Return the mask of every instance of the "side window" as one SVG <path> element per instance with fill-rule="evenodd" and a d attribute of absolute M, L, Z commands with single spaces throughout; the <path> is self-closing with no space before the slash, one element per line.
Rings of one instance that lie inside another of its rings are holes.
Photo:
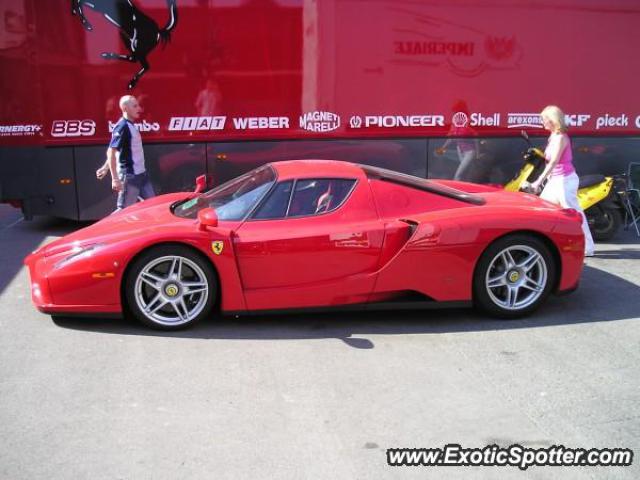
<path fill-rule="evenodd" d="M 273 191 L 253 215 L 252 219 L 275 219 L 284 218 L 286 214 L 292 187 L 292 181 L 286 181 L 278 184 Z"/>
<path fill-rule="evenodd" d="M 294 189 L 293 196 L 287 217 L 305 216 L 325 213 L 334 210 L 341 205 L 352 189 L 356 180 L 346 179 L 306 179 L 297 181 Z"/>

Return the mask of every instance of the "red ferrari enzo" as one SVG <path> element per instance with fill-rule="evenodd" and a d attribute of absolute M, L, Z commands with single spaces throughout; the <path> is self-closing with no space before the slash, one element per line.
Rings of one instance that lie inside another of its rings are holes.
<path fill-rule="evenodd" d="M 506 192 L 486 185 L 440 180 L 427 180 L 378 168 L 337 161 L 282 161 L 263 166 L 204 193 L 177 193 L 160 196 L 135 205 L 47 245 L 25 258 L 31 274 L 32 299 L 40 311 L 50 314 L 127 314 L 156 329 L 184 328 L 218 311 L 225 313 L 359 306 L 369 307 L 430 305 L 436 302 L 473 304 L 494 317 L 513 318 L 531 313 L 552 292 L 567 292 L 577 288 L 583 265 L 584 241 L 579 213 L 570 209 L 561 209 L 530 194 Z"/>

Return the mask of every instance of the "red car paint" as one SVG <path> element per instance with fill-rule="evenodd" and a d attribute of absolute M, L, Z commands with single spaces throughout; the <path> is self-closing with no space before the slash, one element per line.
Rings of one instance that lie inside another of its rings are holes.
<path fill-rule="evenodd" d="M 200 252 L 209 259 L 220 281 L 222 312 L 235 312 L 360 304 L 395 299 L 407 293 L 418 293 L 437 301 L 467 301 L 472 299 L 472 277 L 478 258 L 491 242 L 512 232 L 526 232 L 546 240 L 554 252 L 560 276 L 556 292 L 577 288 L 582 269 L 584 242 L 578 213 L 570 210 L 562 210 L 531 195 L 511 193 L 460 182 L 433 181 L 432 185 L 454 185 L 478 192 L 483 204 L 469 203 L 428 191 L 392 184 L 368 177 L 359 165 L 337 161 L 291 161 L 272 164 L 279 182 L 289 179 L 355 179 L 355 186 L 343 203 L 329 213 L 274 220 L 220 221 L 216 228 L 201 229 L 197 219 L 178 218 L 169 210 L 172 204 L 194 194 L 182 193 L 164 195 L 142 202 L 53 242 L 28 256 L 24 261 L 30 270 L 33 302 L 45 313 L 118 313 L 122 311 L 121 286 L 132 259 L 145 250 L 159 244 L 184 244 Z M 95 252 L 55 268 L 77 248 L 99 244 Z M 215 255 L 211 243 L 223 241 L 223 250 Z"/>

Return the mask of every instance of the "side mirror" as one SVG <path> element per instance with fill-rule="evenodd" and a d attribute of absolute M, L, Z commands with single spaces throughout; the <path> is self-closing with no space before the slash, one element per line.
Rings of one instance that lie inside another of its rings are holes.
<path fill-rule="evenodd" d="M 197 217 L 198 217 L 199 225 L 200 230 L 204 230 L 218 226 L 218 217 L 215 209 L 211 208 L 204 208 L 199 211 Z"/>

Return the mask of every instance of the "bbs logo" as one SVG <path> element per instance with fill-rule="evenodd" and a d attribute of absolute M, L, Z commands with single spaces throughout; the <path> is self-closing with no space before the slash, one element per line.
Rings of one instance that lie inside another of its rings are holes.
<path fill-rule="evenodd" d="M 95 134 L 96 122 L 92 120 L 84 119 L 86 120 L 57 120 L 52 123 L 51 135 L 54 137 L 69 137 L 88 136 L 92 136 Z"/>

